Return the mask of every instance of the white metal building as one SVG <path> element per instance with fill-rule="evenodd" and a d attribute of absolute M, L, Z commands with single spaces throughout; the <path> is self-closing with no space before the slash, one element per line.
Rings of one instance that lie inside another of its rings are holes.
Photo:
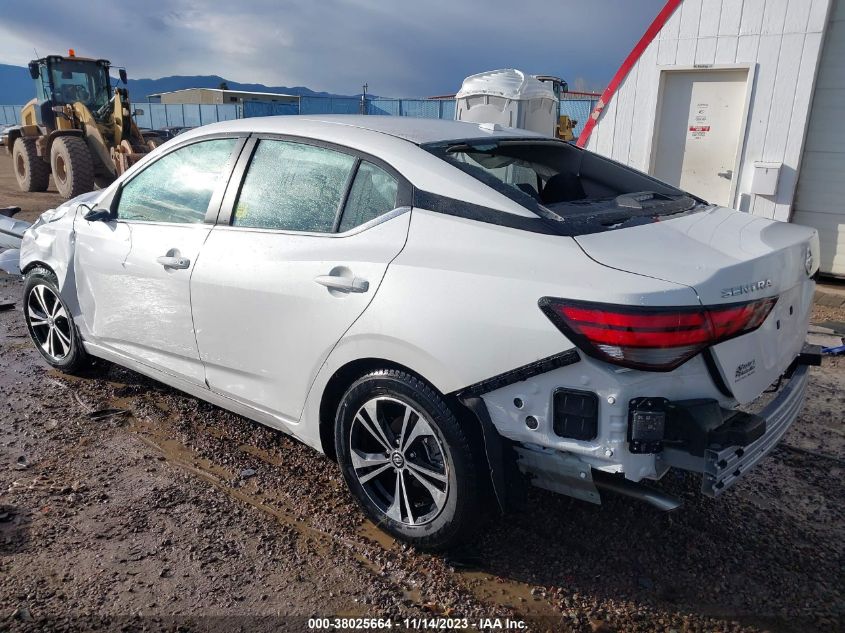
<path fill-rule="evenodd" d="M 821 236 L 822 272 L 845 277 L 845 0 L 669 0 L 610 83 L 579 140 L 580 145 L 647 172 L 713 202 L 774 219 L 816 226 Z"/>
<path fill-rule="evenodd" d="M 153 94 L 148 97 L 151 102 L 157 102 L 167 104 L 216 104 L 239 103 L 246 101 L 256 101 L 290 103 L 298 103 L 299 96 L 276 93 L 261 92 L 206 88 L 188 88 L 174 91 Z"/>

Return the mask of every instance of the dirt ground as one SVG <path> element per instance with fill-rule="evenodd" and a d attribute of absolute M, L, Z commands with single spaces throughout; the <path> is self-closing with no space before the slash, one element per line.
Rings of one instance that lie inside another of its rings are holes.
<path fill-rule="evenodd" d="M 14 206 L 21 207 L 21 212 L 14 217 L 31 223 L 44 211 L 59 205 L 64 201 L 58 193 L 51 176 L 47 192 L 31 193 L 20 191 L 13 172 L 11 159 L 7 152 L 5 147 L 0 147 L 0 208 Z"/>
<path fill-rule="evenodd" d="M 394 542 L 361 517 L 333 462 L 282 434 L 112 365 L 79 379 L 50 370 L 30 343 L 22 320 L 20 279 L 0 275 L 0 302 L 15 301 L 14 308 L 0 312 L 0 630 L 146 630 L 213 631 L 309 630 L 308 617 L 391 617 L 402 629 L 404 617 L 466 617 L 472 631 L 486 618 L 512 618 L 537 631 L 841 631 L 843 612 L 843 494 L 845 359 L 830 359 L 814 370 L 804 413 L 774 452 L 735 487 L 716 501 L 700 497 L 695 477 L 669 476 L 660 484 L 684 498 L 685 506 L 667 515 L 632 500 L 608 495 L 599 507 L 533 489 L 524 512 L 495 521 L 473 545 L 447 555 L 426 555 Z M 33 214 L 56 203 L 54 194 L 18 195 L 8 176 L 8 160 L 0 155 L 0 206 L 16 203 Z M 845 321 L 845 311 L 825 309 L 815 319 Z M 97 415 L 104 409 L 120 409 L 116 415 Z"/>

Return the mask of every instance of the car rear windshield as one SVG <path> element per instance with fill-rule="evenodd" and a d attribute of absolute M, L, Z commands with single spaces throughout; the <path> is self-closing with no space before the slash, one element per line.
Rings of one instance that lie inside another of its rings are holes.
<path fill-rule="evenodd" d="M 475 139 L 424 145 L 423 148 L 533 211 L 538 215 L 568 226 L 572 234 L 591 233 L 655 221 L 659 217 L 687 213 L 701 206 L 703 201 L 674 187 L 628 167 L 561 141 L 550 139 L 494 139 Z"/>

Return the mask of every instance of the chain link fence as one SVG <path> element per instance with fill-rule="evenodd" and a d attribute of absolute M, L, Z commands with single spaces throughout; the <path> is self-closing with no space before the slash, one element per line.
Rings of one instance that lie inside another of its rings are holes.
<path fill-rule="evenodd" d="M 456 106 L 455 99 L 389 99 L 385 98 L 367 99 L 365 103 L 358 97 L 325 97 L 303 96 L 295 103 L 246 101 L 241 104 L 181 104 L 137 103 L 133 107 L 144 111 L 135 117 L 136 124 L 141 128 L 158 129 L 174 127 L 194 127 L 220 121 L 261 116 L 307 114 L 361 114 L 364 109 L 368 115 L 385 115 L 454 120 Z M 595 106 L 598 99 L 585 97 L 562 99 L 560 105 L 560 113 L 578 122 L 573 132 L 577 138 Z M 20 123 L 21 105 L 0 105 L 0 125 Z"/>

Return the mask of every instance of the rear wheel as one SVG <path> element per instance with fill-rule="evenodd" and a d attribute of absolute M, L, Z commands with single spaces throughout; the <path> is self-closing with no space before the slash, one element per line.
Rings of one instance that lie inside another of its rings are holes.
<path fill-rule="evenodd" d="M 49 182 L 50 166 L 37 155 L 36 144 L 36 139 L 31 137 L 21 137 L 14 142 L 13 151 L 13 167 L 17 181 L 21 190 L 29 192 L 42 192 L 47 190 Z"/>
<path fill-rule="evenodd" d="M 54 181 L 59 192 L 64 198 L 69 199 L 90 191 L 94 189 L 94 168 L 92 155 L 85 141 L 81 138 L 74 136 L 64 136 L 56 139 L 53 143 L 51 149 L 51 165 Z"/>
<path fill-rule="evenodd" d="M 368 374 L 356 381 L 342 398 L 336 417 L 336 450 L 345 481 L 370 520 L 395 537 L 425 549 L 444 549 L 463 541 L 479 523 L 480 490 L 476 457 L 468 437 L 452 410 L 439 393 L 418 378 L 397 370 L 379 370 Z"/>
<path fill-rule="evenodd" d="M 38 350 L 51 366 L 68 373 L 73 373 L 90 367 L 94 361 L 84 350 L 70 311 L 61 298 L 56 277 L 52 271 L 42 267 L 36 267 L 27 274 L 24 287 L 24 312 L 26 324 L 31 338 Z"/>

